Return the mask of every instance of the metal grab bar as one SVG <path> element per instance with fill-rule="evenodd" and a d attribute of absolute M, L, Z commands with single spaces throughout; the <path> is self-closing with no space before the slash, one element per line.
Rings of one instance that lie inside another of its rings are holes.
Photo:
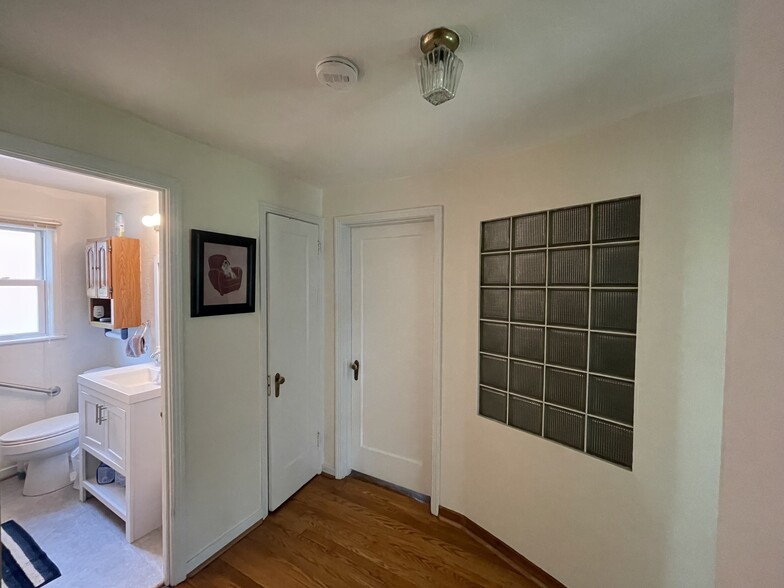
<path fill-rule="evenodd" d="M 44 393 L 52 397 L 59 395 L 62 389 L 58 386 L 53 386 L 49 388 L 44 388 L 40 387 L 30 386 L 8 383 L 0 382 L 0 388 L 4 388 L 18 390 L 30 391 L 35 392 Z"/>

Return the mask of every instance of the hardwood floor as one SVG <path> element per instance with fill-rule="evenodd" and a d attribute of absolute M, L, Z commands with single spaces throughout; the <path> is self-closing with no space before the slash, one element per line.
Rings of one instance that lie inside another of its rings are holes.
<path fill-rule="evenodd" d="M 255 529 L 201 571 L 181 585 L 190 588 L 222 587 L 253 588 L 382 586 L 387 587 L 437 586 L 474 587 L 542 587 L 541 582 L 516 570 L 495 553 L 461 529 L 430 515 L 428 506 L 396 493 L 361 480 L 348 478 L 339 481 L 319 475 Z"/>

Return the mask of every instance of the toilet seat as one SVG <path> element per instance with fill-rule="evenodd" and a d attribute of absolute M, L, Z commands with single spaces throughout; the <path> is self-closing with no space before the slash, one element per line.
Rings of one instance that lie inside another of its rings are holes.
<path fill-rule="evenodd" d="M 51 448 L 78 438 L 79 421 L 77 412 L 49 418 L 20 427 L 0 436 L 0 452 L 5 456 L 9 456 Z"/>

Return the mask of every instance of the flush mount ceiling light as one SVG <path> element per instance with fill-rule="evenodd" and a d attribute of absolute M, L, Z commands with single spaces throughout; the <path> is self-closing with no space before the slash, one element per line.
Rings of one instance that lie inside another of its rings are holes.
<path fill-rule="evenodd" d="M 152 228 L 155 230 L 159 230 L 161 223 L 161 216 L 159 213 L 155 213 L 152 215 L 146 215 L 142 217 L 142 223 L 145 227 Z"/>
<path fill-rule="evenodd" d="M 419 81 L 422 97 L 432 104 L 436 106 L 454 98 L 463 67 L 463 62 L 454 54 L 460 43 L 460 37 L 456 32 L 447 28 L 441 27 L 430 31 L 421 37 L 420 46 L 423 55 L 419 63 Z"/>

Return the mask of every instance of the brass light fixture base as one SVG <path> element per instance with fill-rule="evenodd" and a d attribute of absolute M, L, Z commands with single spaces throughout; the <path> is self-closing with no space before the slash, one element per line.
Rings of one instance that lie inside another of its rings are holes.
<path fill-rule="evenodd" d="M 459 47 L 460 41 L 459 35 L 453 30 L 444 27 L 440 27 L 429 31 L 422 36 L 420 42 L 420 48 L 423 53 L 428 53 L 433 49 L 440 46 L 444 46 L 453 52 Z"/>

